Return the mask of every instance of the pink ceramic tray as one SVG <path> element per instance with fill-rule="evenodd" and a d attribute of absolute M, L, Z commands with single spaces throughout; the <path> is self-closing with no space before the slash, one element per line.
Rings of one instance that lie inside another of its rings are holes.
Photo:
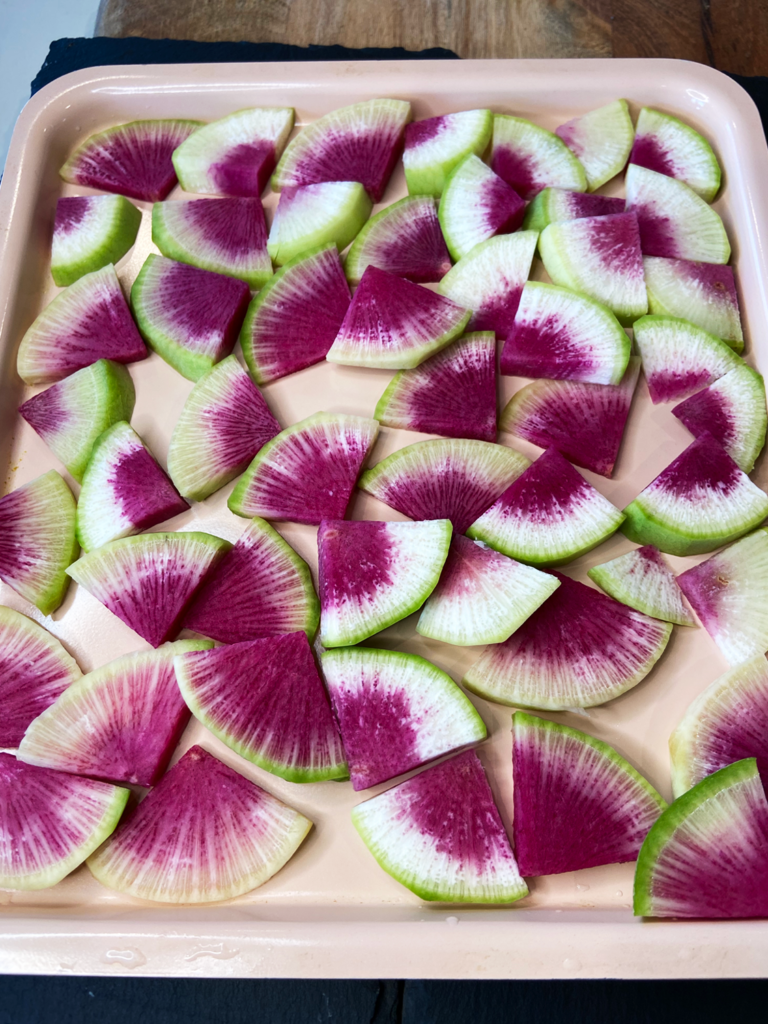
<path fill-rule="evenodd" d="M 379 869 L 351 826 L 349 811 L 359 799 L 348 784 L 324 783 L 302 787 L 263 772 L 234 755 L 194 722 L 184 735 L 180 750 L 197 741 L 311 817 L 317 827 L 292 861 L 262 888 L 227 904 L 176 909 L 126 898 L 99 885 L 84 866 L 54 888 L 33 894 L 0 891 L 0 971 L 19 972 L 121 973 L 201 976 L 386 977 L 692 977 L 757 976 L 768 974 L 768 922 L 641 922 L 630 913 L 633 865 L 617 865 L 533 881 L 529 898 L 512 908 L 465 909 L 424 903 Z M 620 96 L 678 114 L 712 139 L 725 170 L 724 190 L 716 203 L 731 236 L 750 361 L 768 373 L 768 265 L 768 153 L 758 114 L 748 96 L 728 78 L 699 64 L 661 60 L 584 60 L 218 65 L 105 68 L 76 72 L 44 88 L 25 108 L 13 137 L 0 193 L 0 453 L 7 491 L 60 464 L 14 411 L 25 394 L 15 372 L 15 351 L 25 328 L 56 292 L 49 274 L 50 240 L 56 199 L 85 190 L 63 184 L 56 171 L 77 143 L 96 130 L 141 117 L 185 117 L 209 120 L 250 105 L 293 105 L 300 125 L 340 105 L 380 95 L 409 99 L 416 118 L 480 106 L 528 117 L 549 128 Z M 728 667 L 704 631 L 678 628 L 660 665 L 638 688 L 583 717 L 556 715 L 615 745 L 669 799 L 667 739 L 691 699 Z M 268 403 L 286 426 L 320 409 L 370 416 L 391 374 L 322 363 L 264 388 Z M 687 432 L 665 407 L 652 408 L 641 380 L 614 481 L 586 475 L 612 501 L 621 508 L 689 443 Z M 63 607 L 46 624 L 89 670 L 142 645 L 136 636 L 86 593 L 73 586 Z M 134 424 L 161 460 L 190 384 L 155 355 L 131 367 L 138 392 Z M 510 709 L 474 698 L 491 735 L 480 751 L 508 826 L 511 812 Z M 381 635 L 381 645 L 421 653 L 459 679 L 478 653 L 417 638 L 412 617 Z M 173 529 L 204 529 L 234 541 L 245 524 L 225 508 L 230 486 L 170 524 Z M 152 246 L 146 214 L 136 246 L 117 268 L 126 290 Z M 581 580 L 590 566 L 631 548 L 620 534 L 568 569 Z M 314 529 L 286 524 L 280 531 L 314 567 L 316 560 Z M 353 518 L 394 518 L 398 514 L 361 493 L 350 508 Z M 383 430 L 371 462 L 420 437 L 406 432 Z M 0 602 L 33 613 L 15 592 L 0 584 Z M 387 204 L 406 193 L 401 169 L 384 196 Z M 506 377 L 501 384 L 505 401 L 521 382 Z M 765 486 L 765 469 L 759 465 L 756 478 Z M 277 197 L 267 195 L 268 217 Z"/>

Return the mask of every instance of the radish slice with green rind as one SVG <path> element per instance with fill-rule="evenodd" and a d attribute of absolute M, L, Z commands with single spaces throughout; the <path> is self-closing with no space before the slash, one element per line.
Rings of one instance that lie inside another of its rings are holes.
<path fill-rule="evenodd" d="M 480 760 L 473 751 L 467 751 L 427 770 L 354 808 L 351 821 L 382 868 L 423 900 L 456 903 L 498 904 L 515 902 L 529 893 L 521 876 Z"/>
<path fill-rule="evenodd" d="M 674 575 L 661 554 L 654 546 L 647 545 L 589 569 L 587 574 L 603 591 L 616 600 L 654 618 L 686 626 L 696 626 L 696 620 L 684 602 L 682 593 Z"/>
<path fill-rule="evenodd" d="M 622 171 L 627 161 L 634 137 L 634 128 L 626 100 L 618 99 L 571 120 L 556 128 L 555 132 L 575 155 L 584 167 L 589 189 L 593 191 Z"/>
<path fill-rule="evenodd" d="M 684 182 L 708 203 L 713 201 L 719 189 L 721 180 L 721 169 L 710 144 L 696 131 L 677 117 L 648 107 L 643 107 L 639 113 L 634 141 L 628 163 L 641 166 Z"/>
<path fill-rule="evenodd" d="M 737 352 L 742 353 L 744 342 L 738 300 L 733 271 L 730 266 L 697 261 L 645 256 L 643 262 L 650 312 L 684 319 L 725 341 Z"/>
<path fill-rule="evenodd" d="M 354 284 L 359 283 L 366 268 L 371 265 L 416 283 L 438 282 L 451 268 L 451 261 L 440 226 L 435 199 L 427 196 L 408 196 L 386 207 L 368 220 L 350 247 L 344 263 L 347 279 Z"/>
<path fill-rule="evenodd" d="M 496 114 L 493 120 L 493 134 L 491 164 L 493 170 L 525 200 L 530 200 L 545 187 L 553 186 L 584 192 L 587 188 L 587 180 L 584 168 L 574 154 L 557 135 L 523 118 Z"/>
<path fill-rule="evenodd" d="M 438 214 L 444 237 L 451 255 L 456 261 L 467 255 L 479 244 L 496 235 L 515 231 L 522 223 L 525 207 L 523 199 L 478 157 L 472 154 L 456 166 L 448 177 L 440 202 Z"/>
<path fill-rule="evenodd" d="M 489 109 L 478 109 L 447 114 L 408 124 L 405 129 L 405 143 L 403 155 L 404 170 L 409 194 L 441 197 L 450 171 L 467 156 L 473 153 L 481 158 L 491 139 L 493 127 L 493 116 Z"/>
<path fill-rule="evenodd" d="M 73 196 L 60 198 L 57 203 L 52 242 L 51 271 L 55 284 L 60 287 L 71 285 L 85 274 L 118 262 L 134 244 L 141 221 L 141 212 L 122 195 L 106 196 Z"/>
<path fill-rule="evenodd" d="M 334 181 L 283 189 L 274 215 L 267 243 L 267 250 L 275 266 L 282 266 L 311 249 L 334 244 L 340 252 L 358 235 L 371 214 L 371 202 L 362 185 L 355 181 Z"/>
<path fill-rule="evenodd" d="M 624 212 L 624 200 L 620 198 L 597 195 L 558 188 L 548 187 L 539 192 L 527 207 L 523 225 L 524 229 L 540 232 L 550 223 L 603 215 L 618 214 Z"/>

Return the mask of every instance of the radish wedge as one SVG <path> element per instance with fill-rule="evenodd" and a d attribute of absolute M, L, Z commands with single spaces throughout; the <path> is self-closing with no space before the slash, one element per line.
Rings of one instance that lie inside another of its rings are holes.
<path fill-rule="evenodd" d="M 556 128 L 555 132 L 575 155 L 584 167 L 589 190 L 593 191 L 622 171 L 626 163 L 633 143 L 634 129 L 626 100 L 619 99 L 571 120 Z"/>
<path fill-rule="evenodd" d="M 550 223 L 603 215 L 618 214 L 624 212 L 624 199 L 548 187 L 539 192 L 527 207 L 523 225 L 524 229 L 540 232 Z"/>
<path fill-rule="evenodd" d="M 386 207 L 367 222 L 355 239 L 345 258 L 345 272 L 348 280 L 354 284 L 359 283 L 366 268 L 371 265 L 416 283 L 438 282 L 451 268 L 451 262 L 439 222 L 435 200 L 426 196 L 408 196 Z"/>
<path fill-rule="evenodd" d="M 441 197 L 438 214 L 444 237 L 451 256 L 457 260 L 469 254 L 477 245 L 493 236 L 515 231 L 522 223 L 525 207 L 523 199 L 478 157 L 472 154 L 467 157 L 453 169 L 448 178 Z"/>
<path fill-rule="evenodd" d="M 645 256 L 643 262 L 650 312 L 684 319 L 725 341 L 737 352 L 742 353 L 744 342 L 738 300 L 733 271 L 730 266 L 697 261 Z"/>
<path fill-rule="evenodd" d="M 478 109 L 447 114 L 408 124 L 405 129 L 405 143 L 403 155 L 403 163 L 409 195 L 425 195 L 439 197 L 443 192 L 447 178 L 453 168 L 471 153 L 482 157 L 491 139 L 493 127 L 493 116 L 489 109 Z"/>
<path fill-rule="evenodd" d="M 507 115 L 495 115 L 493 121 L 493 134 L 491 164 L 494 171 L 526 200 L 530 200 L 545 187 L 553 186 L 584 192 L 587 188 L 587 180 L 584 168 L 574 154 L 557 135 L 527 120 Z"/>
<path fill-rule="evenodd" d="M 141 221 L 141 212 L 122 195 L 106 196 L 73 196 L 60 198 L 57 203 L 52 243 L 51 272 L 55 284 L 60 287 L 71 285 L 85 274 L 118 262 L 134 244 Z"/>
<path fill-rule="evenodd" d="M 674 575 L 662 555 L 655 547 L 648 545 L 634 550 L 588 570 L 588 575 L 603 591 L 616 600 L 654 618 L 686 626 L 696 626 L 696 621 L 684 601 L 682 593 Z"/>
<path fill-rule="evenodd" d="M 358 235 L 371 214 L 371 202 L 362 185 L 356 181 L 333 181 L 283 189 L 275 212 L 267 243 L 267 250 L 275 266 L 281 266 L 311 249 L 334 244 L 340 252 Z"/>
<path fill-rule="evenodd" d="M 644 106 L 638 117 L 634 141 L 629 159 L 630 164 L 641 166 L 684 182 L 708 203 L 713 201 L 719 189 L 721 180 L 721 169 L 711 146 L 699 133 L 676 117 Z"/>

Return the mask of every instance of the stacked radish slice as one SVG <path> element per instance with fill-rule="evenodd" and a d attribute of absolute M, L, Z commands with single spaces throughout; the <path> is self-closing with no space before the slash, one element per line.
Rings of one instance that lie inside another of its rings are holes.
<path fill-rule="evenodd" d="M 452 112 L 414 122 L 408 101 L 380 97 L 332 111 L 294 134 L 292 108 L 241 109 L 214 122 L 138 121 L 93 135 L 64 164 L 65 180 L 113 194 L 65 197 L 57 206 L 51 273 L 64 290 L 25 332 L 17 365 L 25 383 L 54 385 L 25 401 L 21 413 L 81 487 L 79 502 L 54 470 L 0 499 L 0 578 L 46 615 L 62 604 L 70 577 L 149 646 L 84 675 L 52 634 L 17 612 L 0 607 L 0 743 L 18 754 L 0 753 L 0 886 L 32 888 L 54 883 L 86 858 L 96 879 L 129 895 L 174 903 L 231 899 L 265 881 L 293 855 L 311 827 L 309 819 L 197 745 L 166 770 L 190 716 L 255 770 L 302 785 L 349 779 L 355 792 L 398 780 L 353 808 L 352 822 L 381 867 L 424 900 L 504 904 L 527 895 L 526 878 L 637 860 L 635 912 L 661 916 L 768 915 L 768 806 L 759 780 L 768 778 L 768 531 L 768 495 L 749 478 L 765 442 L 768 419 L 762 377 L 747 364 L 727 233 L 713 203 L 721 169 L 707 140 L 672 115 L 643 107 L 635 128 L 625 99 L 588 111 L 551 132 L 527 119 L 482 109 Z M 697 617 L 733 667 L 695 700 L 671 740 L 675 801 L 672 806 L 607 742 L 540 715 L 604 705 L 642 683 L 663 654 L 675 625 L 695 627 Z M 668 404 L 694 440 L 621 510 L 600 489 L 617 467 L 641 369 L 653 404 Z M 127 364 L 147 356 L 146 345 L 193 384 L 173 431 L 165 470 L 130 423 L 136 395 Z M 329 409 L 346 409 L 361 375 L 396 371 L 367 415 L 308 409 L 283 427 L 283 379 L 326 362 L 342 393 L 322 396 Z M 483 700 L 514 707 L 512 839 L 474 746 L 486 739 Z M 412 631 L 446 648 L 479 647 L 460 685 L 437 665 L 375 637 L 418 611 Z M 237 478 L 226 506 L 248 521 L 235 544 L 189 526 L 195 509 Z M 126 300 L 114 268 L 136 239 L 141 212 L 126 197 L 151 203 L 154 244 Z M 592 559 L 591 586 L 573 578 L 574 563 L 619 531 L 640 546 Z M 380 426 L 436 436 L 413 440 L 366 469 Z M 408 520 L 348 519 L 356 488 Z M 376 211 L 401 154 L 409 195 Z M 294 524 L 303 555 L 317 543 L 318 574 L 270 522 Z M 706 554 L 737 541 L 676 577 L 664 557 Z M 498 415 L 496 356 L 514 392 Z M 532 459 L 497 441 L 498 428 L 537 449 Z M 150 791 L 120 824 L 130 784 Z M 269 180 L 279 199 L 268 225 L 261 196 Z M 624 196 L 597 192 L 625 168 Z M 177 177 L 183 191 L 207 198 L 166 199 Z M 738 886 L 721 869 L 722 859 L 741 866 Z"/>

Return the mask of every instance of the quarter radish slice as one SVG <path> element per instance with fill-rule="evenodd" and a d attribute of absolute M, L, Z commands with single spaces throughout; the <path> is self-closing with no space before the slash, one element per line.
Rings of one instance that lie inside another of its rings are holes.
<path fill-rule="evenodd" d="M 350 292 L 335 244 L 304 252 L 282 266 L 257 294 L 250 304 L 240 335 L 241 348 L 250 373 L 257 384 L 263 385 L 322 361 L 336 338 L 350 304 Z"/>
<path fill-rule="evenodd" d="M 349 778 L 345 755 L 329 703 L 306 636 L 302 631 L 218 647 L 208 651 L 180 653 L 173 663 L 181 694 L 195 717 L 219 739 L 241 756 L 274 774 L 295 783 Z"/>
<path fill-rule="evenodd" d="M 651 482 L 624 511 L 626 517 L 622 529 L 629 539 L 641 545 L 652 544 L 666 553 L 680 556 L 709 552 L 742 536 L 761 524 L 768 514 L 768 495 L 756 486 L 709 434 L 702 434 Z"/>
<path fill-rule="evenodd" d="M 721 169 L 711 146 L 699 133 L 675 116 L 643 106 L 638 117 L 636 132 L 629 160 L 630 164 L 640 166 L 685 182 L 694 191 L 707 203 L 712 203 L 719 189 L 721 180 Z"/>
<path fill-rule="evenodd" d="M 113 266 L 109 265 L 82 277 L 55 298 L 40 314 L 22 338 L 17 355 L 17 371 L 26 384 L 46 384 L 55 382 L 101 359 L 108 359 L 120 363 L 129 363 L 146 358 L 147 350 L 132 317 Z"/>
<path fill-rule="evenodd" d="M 272 264 L 267 249 L 267 232 L 264 211 L 259 198 L 219 198 L 183 201 L 177 200 L 154 204 L 152 211 L 152 239 L 163 256 L 210 271 L 230 276 L 246 282 L 253 288 L 260 288 L 272 277 Z"/>
<path fill-rule="evenodd" d="M 263 884 L 288 862 L 308 834 L 312 822 L 198 746 L 193 746 L 146 796 L 105 845 L 88 859 L 88 866 L 97 880 L 107 887 L 137 898 L 169 903 L 202 903 L 231 899 Z"/>
<path fill-rule="evenodd" d="M 172 434 L 168 454 L 168 472 L 175 486 L 186 498 L 202 501 L 242 472 L 264 444 L 280 433 L 280 425 L 270 411 L 261 393 L 233 354 L 215 366 L 196 383 L 186 401 Z"/>
<path fill-rule="evenodd" d="M 441 197 L 447 178 L 454 167 L 472 153 L 481 158 L 491 139 L 493 127 L 493 118 L 490 109 L 477 109 L 443 115 L 408 124 L 405 129 L 405 143 L 403 155 L 403 162 L 409 194 Z"/>
<path fill-rule="evenodd" d="M 482 541 L 494 549 L 520 561 L 543 567 L 565 564 L 595 547 L 618 529 L 625 516 L 583 478 L 555 448 L 549 448 L 506 489 L 499 497 L 466 531 L 471 538 Z"/>
<path fill-rule="evenodd" d="M 362 185 L 355 181 L 333 181 L 283 189 L 275 212 L 267 243 L 267 250 L 276 266 L 281 266 L 310 249 L 333 244 L 341 251 L 357 236 L 371 213 L 371 202 Z"/>
<path fill-rule="evenodd" d="M 398 450 L 361 476 L 358 487 L 414 520 L 450 519 L 456 534 L 462 534 L 531 463 L 525 456 L 508 447 L 470 439 L 435 439 L 416 443 Z"/>
<path fill-rule="evenodd" d="M 62 605 L 69 583 L 66 569 L 77 557 L 79 549 L 75 531 L 76 503 L 71 491 L 59 474 L 52 470 L 0 498 L 0 579 L 33 604 L 46 616 Z"/>
<path fill-rule="evenodd" d="M 262 519 L 254 518 L 246 527 L 233 548 L 227 552 L 197 593 L 184 619 L 185 627 L 223 643 L 230 644 L 303 630 L 311 642 L 319 624 L 320 610 L 309 567 L 278 533 Z"/>
<path fill-rule="evenodd" d="M 196 590 L 230 546 L 226 541 L 203 532 L 151 533 L 116 540 L 82 557 L 68 569 L 68 574 L 110 611 L 155 648 L 169 640 L 178 632 L 185 612 Z"/>
<path fill-rule="evenodd" d="M 407 369 L 417 366 L 461 335 L 468 324 L 471 313 L 454 302 L 430 290 L 370 265 L 366 269 L 334 341 L 326 356 L 328 361 L 342 364 L 390 369 Z"/>
<path fill-rule="evenodd" d="M 758 456 L 764 447 L 768 422 L 765 387 L 762 376 L 744 364 L 736 366 L 705 389 L 694 394 L 671 410 L 694 436 L 699 436 L 707 430 L 744 472 L 751 472 Z"/>
<path fill-rule="evenodd" d="M 634 128 L 626 100 L 620 99 L 590 111 L 567 122 L 555 129 L 555 133 L 577 157 L 584 168 L 589 190 L 593 191 L 622 171 L 627 161 L 634 138 Z"/>
<path fill-rule="evenodd" d="M 417 367 L 395 374 L 377 404 L 374 415 L 382 425 L 452 437 L 492 441 L 496 439 L 496 344 L 491 331 L 467 334 Z"/>
<path fill-rule="evenodd" d="M 462 646 L 498 643 L 507 639 L 559 586 L 558 579 L 534 568 L 515 561 L 478 542 L 457 534 L 452 539 L 450 550 L 437 586 L 425 603 L 416 628 L 420 635 L 447 643 Z"/>
<path fill-rule="evenodd" d="M 677 799 L 659 818 L 646 837 L 638 859 L 634 887 L 634 914 L 647 917 L 702 918 L 747 918 L 768 916 L 768 804 L 754 758 L 737 762 L 714 773 Z"/>
<path fill-rule="evenodd" d="M 141 212 L 122 195 L 107 196 L 82 196 L 62 197 L 57 202 L 52 243 L 51 272 L 55 284 L 60 287 L 72 284 L 85 274 L 118 262 L 134 244 L 141 220 Z"/>
<path fill-rule="evenodd" d="M 643 262 L 650 312 L 684 319 L 725 341 L 737 352 L 744 350 L 743 335 L 733 271 L 730 266 L 697 261 L 645 256 Z"/>
<path fill-rule="evenodd" d="M 176 174 L 172 160 L 173 151 L 198 128 L 202 122 L 186 120 L 161 119 L 157 120 L 140 120 L 116 126 L 91 136 L 77 148 L 60 170 L 61 177 L 68 182 L 130 197 L 134 199 L 155 202 L 165 199 L 176 183 Z"/>
<path fill-rule="evenodd" d="M 634 861 L 650 828 L 667 805 L 653 787 L 622 757 L 609 745 L 579 730 L 518 711 L 513 716 L 514 840 L 520 873 L 527 877 L 575 871 L 606 864 Z"/>
<path fill-rule="evenodd" d="M 173 667 L 174 655 L 211 646 L 206 640 L 183 640 L 162 647 L 156 651 L 139 652 L 121 657 L 77 680 L 29 726 L 19 747 L 18 758 L 24 762 L 84 776 L 149 787 L 160 779 L 190 717 L 190 713 L 179 692 Z"/>
<path fill-rule="evenodd" d="M 451 268 L 451 261 L 441 229 L 435 200 L 428 196 L 412 195 L 386 207 L 367 222 L 355 239 L 346 256 L 345 271 L 348 280 L 354 284 L 359 283 L 366 268 L 370 265 L 417 283 L 438 282 Z"/>
<path fill-rule="evenodd" d="M 498 338 L 506 338 L 510 333 L 524 287 L 529 275 L 538 237 L 535 232 L 521 230 L 509 235 L 499 235 L 479 243 L 448 272 L 438 286 L 438 291 L 473 312 L 468 327 L 470 331 L 493 331 Z"/>
<path fill-rule="evenodd" d="M 451 255 L 456 260 L 466 256 L 477 245 L 495 235 L 513 232 L 521 225 L 526 205 L 518 193 L 489 168 L 478 156 L 471 154 L 455 167 L 448 177 L 441 197 L 438 214 L 444 237 Z"/>
<path fill-rule="evenodd" d="M 696 621 L 685 602 L 679 585 L 667 562 L 655 547 L 648 545 L 633 550 L 608 562 L 595 566 L 588 570 L 589 577 L 612 598 L 652 617 L 685 626 L 696 626 Z"/>
<path fill-rule="evenodd" d="M 574 154 L 557 135 L 527 120 L 507 115 L 495 115 L 493 119 L 493 136 L 491 158 L 491 168 L 526 201 L 531 200 L 545 187 L 552 186 L 583 192 L 587 190 L 587 180 L 584 168 Z"/>
<path fill-rule="evenodd" d="M 486 727 L 470 701 L 448 675 L 426 660 L 416 655 L 395 651 L 356 648 L 324 652 L 322 658 L 322 668 L 349 762 L 350 776 L 354 791 L 365 789 L 427 763 L 435 758 L 486 738 Z"/>
<path fill-rule="evenodd" d="M 96 438 L 118 421 L 129 421 L 133 413 L 135 401 L 135 390 L 128 370 L 121 364 L 103 359 L 76 372 L 53 386 L 29 399 L 19 407 L 19 413 L 42 438 L 53 453 L 76 480 L 81 482 Z"/>
<path fill-rule="evenodd" d="M 118 422 L 102 434 L 94 445 L 84 476 L 77 509 L 77 534 L 80 545 L 87 552 L 119 538 L 142 532 L 187 510 L 190 506 L 178 493 L 142 440 L 126 422 Z"/>
<path fill-rule="evenodd" d="M 184 141 L 173 153 L 173 164 L 181 187 L 185 192 L 232 197 L 259 197 L 265 186 L 286 144 L 294 124 L 294 109 L 289 107 L 244 109 L 205 125 Z"/>
<path fill-rule="evenodd" d="M 321 607 L 320 642 L 325 647 L 338 647 L 356 644 L 408 616 L 418 609 L 435 588 L 448 553 L 451 536 L 451 523 L 444 519 L 420 522 L 323 521 L 318 532 L 319 584 Z"/>
<path fill-rule="evenodd" d="M 735 665 L 768 651 L 768 531 L 760 529 L 677 577 L 678 584 L 706 629 L 731 665 Z"/>
<path fill-rule="evenodd" d="M 318 525 L 324 518 L 343 518 L 360 472 L 378 433 L 378 421 L 356 416 L 320 412 L 286 429 L 263 446 L 237 484 L 228 501 L 228 507 L 237 515 Z"/>
<path fill-rule="evenodd" d="M 640 370 L 640 360 L 633 356 L 620 384 L 597 384 L 566 380 L 536 380 L 516 392 L 503 411 L 499 421 L 500 428 L 543 448 L 553 447 L 574 463 L 609 478 L 613 473 Z"/>
<path fill-rule="evenodd" d="M 425 771 L 354 808 L 351 821 L 382 869 L 423 900 L 457 903 L 498 904 L 515 902 L 529 893 L 521 876 L 480 760 L 473 751 L 467 751 Z"/>
<path fill-rule="evenodd" d="M 188 379 L 197 381 L 214 365 L 230 353 L 235 343 L 250 300 L 250 290 L 245 282 L 150 253 L 132 287 L 131 300 L 137 322 L 145 340 L 171 366 Z"/>
<path fill-rule="evenodd" d="M 507 334 L 501 356 L 500 367 L 502 374 L 561 380 L 581 381 L 604 385 L 620 383 L 628 365 L 631 349 L 629 338 L 610 309 L 602 304 L 565 288 L 537 281 L 528 281 L 524 286 L 513 324 Z"/>
<path fill-rule="evenodd" d="M 488 700 L 513 706 L 554 710 L 598 706 L 633 688 L 648 675 L 664 651 L 672 631 L 672 624 L 654 619 L 615 601 L 596 590 L 555 572 L 561 585 L 543 605 L 527 619 L 506 642 L 487 647 L 465 676 L 463 685 Z"/>
<path fill-rule="evenodd" d="M 719 214 L 685 183 L 632 162 L 628 167 L 625 180 L 627 210 L 635 213 L 638 220 L 643 255 L 725 264 L 730 259 L 731 249 L 725 228 Z"/>
<path fill-rule="evenodd" d="M 17 748 L 28 725 L 49 706 L 73 683 L 83 675 L 76 662 L 54 636 L 26 616 L 7 607 L 0 606 L 0 706 L 4 710 L 0 722 L 0 748 Z"/>
<path fill-rule="evenodd" d="M 527 207 L 523 225 L 525 229 L 539 232 L 550 223 L 603 215 L 618 214 L 624 212 L 624 199 L 573 191 L 565 189 L 548 187 L 537 194 Z"/>
<path fill-rule="evenodd" d="M 0 889 L 37 890 L 55 885 L 82 863 L 115 829 L 130 794 L 128 789 L 26 764 L 7 753 L 0 753 L 0 833 L 4 839 L 0 852 Z"/>
<path fill-rule="evenodd" d="M 633 212 L 552 223 L 545 228 L 539 238 L 539 250 L 546 270 L 554 284 L 569 288 L 603 304 L 613 311 L 619 321 L 628 325 L 647 312 L 647 296 L 644 278 L 638 221 Z"/>

